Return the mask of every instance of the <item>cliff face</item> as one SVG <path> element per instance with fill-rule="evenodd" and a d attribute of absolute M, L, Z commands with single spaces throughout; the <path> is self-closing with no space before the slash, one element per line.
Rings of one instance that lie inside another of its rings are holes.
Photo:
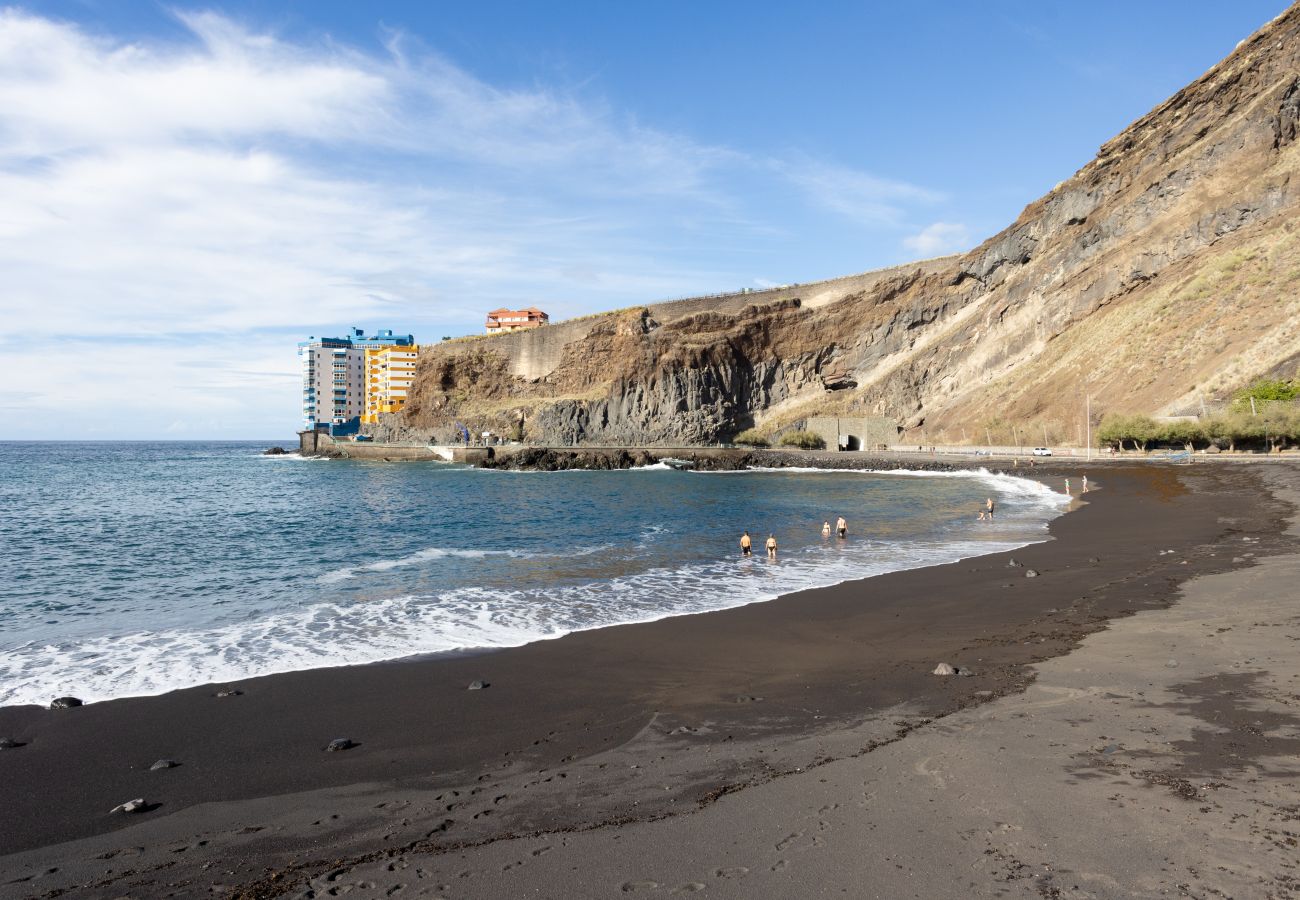
<path fill-rule="evenodd" d="M 1211 401 L 1259 374 L 1292 371 L 1300 358 L 1300 252 L 1292 177 L 1300 162 L 1300 9 L 1293 8 L 1239 46 L 1231 56 L 1107 143 L 1081 171 L 1024 210 L 1015 223 L 968 254 L 742 300 L 649 308 L 599 316 L 569 330 L 541 368 L 520 369 L 517 336 L 446 343 L 423 353 L 409 407 L 382 428 L 389 435 L 449 436 L 452 422 L 509 434 L 520 422 L 530 438 L 551 443 L 695 443 L 721 440 L 748 426 L 783 427 L 821 413 L 882 415 L 896 420 L 912 441 L 1010 440 L 1012 425 L 1057 443 L 1082 438 L 1084 397 L 1090 394 L 1095 418 L 1105 411 L 1181 412 Z"/>

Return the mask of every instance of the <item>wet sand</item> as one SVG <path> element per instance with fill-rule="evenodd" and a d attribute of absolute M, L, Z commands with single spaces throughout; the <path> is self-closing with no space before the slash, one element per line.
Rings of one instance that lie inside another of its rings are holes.
<path fill-rule="evenodd" d="M 0 787 L 8 810 L 0 822 L 0 889 L 15 896 L 291 895 L 322 894 L 346 886 L 362 897 L 399 889 L 415 896 L 519 896 L 524 862 L 529 896 L 608 896 L 639 880 L 663 890 L 697 883 L 717 892 L 728 877 L 672 882 L 632 871 L 677 838 L 636 836 L 648 828 L 691 833 L 703 821 L 757 824 L 745 804 L 777 788 L 810 796 L 822 790 L 822 768 L 869 764 L 890 749 L 913 745 L 957 716 L 978 715 L 1028 686 L 1042 661 L 1061 655 L 1115 616 L 1165 607 L 1189 577 L 1238 567 L 1229 548 L 1251 536 L 1252 553 L 1277 552 L 1284 505 L 1265 488 L 1258 467 L 1165 468 L 1112 465 L 1088 470 L 1097 488 L 1078 509 L 1052 523 L 1053 541 L 1012 552 L 797 594 L 739 609 L 588 632 L 497 653 L 280 675 L 230 685 L 243 693 L 222 698 L 210 687 L 55 712 L 26 707 L 0 709 L 0 734 L 26 743 L 0 757 Z M 157 806 L 136 816 L 108 815 L 113 805 L 140 796 Z M 928 674 L 942 660 L 975 673 L 946 679 Z M 338 736 L 359 743 L 341 754 L 322 751 Z M 1079 469 L 1060 463 L 1034 474 L 1056 478 Z M 159 757 L 178 760 L 176 769 L 148 771 Z M 782 810 L 763 809 L 764 824 L 781 823 Z M 619 840 L 620 852 L 582 843 Z M 486 690 L 465 690 L 476 678 L 490 683 Z M 574 850 L 536 835 L 562 836 Z"/>

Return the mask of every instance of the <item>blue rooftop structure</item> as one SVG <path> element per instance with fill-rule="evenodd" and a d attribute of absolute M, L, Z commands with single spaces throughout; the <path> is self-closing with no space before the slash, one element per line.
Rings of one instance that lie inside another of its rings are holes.
<path fill-rule="evenodd" d="M 398 335 L 391 329 L 383 329 L 368 337 L 363 329 L 354 327 L 349 329 L 346 337 L 322 338 L 311 337 L 306 341 L 298 342 L 299 348 L 315 345 L 332 348 L 396 346 L 413 346 L 415 342 L 412 334 Z"/>

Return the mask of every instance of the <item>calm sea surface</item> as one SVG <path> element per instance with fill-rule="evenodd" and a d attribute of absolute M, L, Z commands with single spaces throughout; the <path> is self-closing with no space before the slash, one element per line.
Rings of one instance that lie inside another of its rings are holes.
<path fill-rule="evenodd" d="M 1028 480 L 983 474 L 915 475 L 790 471 L 704 474 L 651 469 L 616 472 L 511 473 L 420 463 L 394 464 L 260 456 L 267 443 L 0 443 L 0 704 L 43 703 L 68 692 L 88 701 L 145 694 L 269 673 L 383 660 L 458 649 L 514 646 L 579 630 L 748 604 L 800 589 L 1011 548 L 1046 538 L 1046 523 L 1064 509 L 1064 497 Z M 850 525 L 849 541 L 822 540 L 821 523 L 843 513 Z M 977 509 L 990 494 L 1000 501 L 1000 515 L 991 527 L 975 521 Z M 739 560 L 736 540 L 746 527 L 755 535 L 756 557 Z M 760 546 L 771 531 L 781 544 L 777 563 L 765 560 Z"/>

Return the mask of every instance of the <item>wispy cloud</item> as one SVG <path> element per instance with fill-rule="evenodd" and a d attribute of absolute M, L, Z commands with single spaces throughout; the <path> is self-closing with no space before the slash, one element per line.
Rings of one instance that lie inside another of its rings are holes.
<path fill-rule="evenodd" d="M 807 194 L 812 201 L 823 208 L 862 224 L 874 226 L 900 226 L 908 219 L 909 210 L 915 207 L 932 205 L 945 199 L 941 193 L 901 181 L 886 179 L 846 167 L 810 160 L 799 162 L 773 161 L 772 166 Z"/>
<path fill-rule="evenodd" d="M 653 128 L 601 102 L 542 87 L 508 90 L 483 81 L 406 35 L 390 34 L 381 52 L 367 52 L 331 41 L 291 42 L 212 13 L 178 14 L 187 34 L 175 41 L 127 42 L 17 9 L 0 10 L 0 269 L 6 274 L 0 305 L 10 335 L 27 331 L 61 335 L 77 348 L 51 376 L 39 350 L 0 336 L 0 347 L 18 373 L 4 389 L 5 405 L 31 412 L 17 433 L 50 433 L 42 410 L 74 403 L 89 413 L 66 427 L 156 433 L 169 421 L 180 431 L 237 421 L 294 424 L 293 393 L 283 386 L 296 367 L 291 344 L 305 332 L 351 324 L 415 328 L 426 339 L 471 328 L 484 308 L 522 300 L 546 302 L 557 315 L 745 283 L 754 277 L 713 261 L 700 247 L 776 240 L 780 219 L 755 209 L 750 196 L 796 191 L 813 205 L 865 226 L 899 229 L 938 197 L 922 188 L 813 160 L 769 160 Z"/>
<path fill-rule="evenodd" d="M 920 256 L 931 257 L 969 249 L 972 243 L 969 229 L 962 223 L 936 222 L 927 226 L 917 233 L 903 239 L 903 245 L 910 251 Z"/>

